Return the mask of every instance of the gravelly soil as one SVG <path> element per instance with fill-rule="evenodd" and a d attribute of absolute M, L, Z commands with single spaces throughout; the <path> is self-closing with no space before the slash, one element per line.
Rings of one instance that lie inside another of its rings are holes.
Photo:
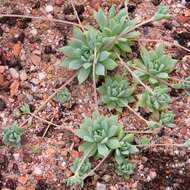
<path fill-rule="evenodd" d="M 1 134 L 3 128 L 9 126 L 16 121 L 20 125 L 28 116 L 21 115 L 19 108 L 24 103 L 28 103 L 33 111 L 37 109 L 53 92 L 72 76 L 72 72 L 60 69 L 54 66 L 61 60 L 62 56 L 57 49 L 67 44 L 72 32 L 72 27 L 67 25 L 45 21 L 27 19 L 5 18 L 0 18 L 0 132 Z M 58 190 L 68 189 L 65 185 L 65 180 L 72 174 L 69 167 L 73 160 L 81 154 L 76 150 L 80 142 L 78 138 L 67 132 L 60 127 L 55 127 L 51 126 L 45 137 L 41 138 L 48 125 L 34 119 L 31 127 L 23 126 L 25 132 L 20 149 L 14 149 L 4 145 L 1 137 L 0 142 L 0 189 L 34 190 L 43 190 L 47 189 Z M 124 190 L 128 189 L 149 190 L 186 190 L 190 189 L 190 153 L 188 150 L 173 148 L 151 148 L 148 150 L 143 150 L 141 154 L 131 158 L 136 165 L 136 170 L 134 175 L 129 179 L 123 179 L 118 177 L 114 171 L 114 163 L 111 158 L 106 161 L 93 177 L 89 177 L 85 182 L 85 187 L 82 189 L 97 189 L 97 183 L 101 183 L 106 188 L 112 190 Z M 178 0 L 161 0 L 148 2 L 139 0 L 130 0 L 129 7 L 130 17 L 136 17 L 139 21 L 149 18 L 154 12 L 160 3 L 168 6 L 170 13 L 173 17 L 172 20 L 152 25 L 146 25 L 140 29 L 144 38 L 170 40 L 176 40 L 182 45 L 189 48 L 190 32 L 190 11 L 188 2 L 185 7 Z M 49 120 L 59 125 L 63 124 L 77 128 L 85 116 L 90 116 L 94 108 L 92 81 L 89 81 L 84 84 L 79 86 L 77 81 L 75 80 L 67 86 L 72 94 L 72 100 L 69 105 L 64 107 L 51 100 L 47 105 L 38 115 L 42 118 Z M 45 16 L 77 22 L 69 1 L 59 0 L 29 0 L 20 0 L 14 1 L 10 0 L 0 0 L 0 13 L 6 13 L 39 16 Z M 171 109 L 175 114 L 175 128 L 162 130 L 159 134 L 150 137 L 153 142 L 158 143 L 183 143 L 185 139 L 190 138 L 190 98 L 186 96 L 184 92 L 172 90 L 170 93 L 172 97 Z M 99 1 L 89 0 L 81 1 L 75 1 L 77 11 L 84 24 L 95 24 L 91 13 L 100 6 L 106 10 L 113 4 L 117 5 L 118 9 L 122 6 L 123 1 L 119 0 Z M 171 75 L 177 78 L 183 78 L 190 75 L 190 61 L 188 53 L 180 48 L 172 47 L 166 50 L 175 58 L 179 60 L 175 70 Z M 142 122 L 126 109 L 119 117 L 126 130 L 141 130 L 145 127 Z M 134 47 L 135 53 L 129 56 L 132 57 L 138 56 L 138 43 Z M 155 43 L 142 42 L 142 45 L 149 47 L 156 45 Z M 100 111 L 105 114 L 111 114 L 104 108 L 100 107 Z M 53 11 L 48 10 L 47 5 L 53 6 Z M 118 72 L 123 72 L 122 68 L 118 68 Z M 143 117 L 143 110 L 138 110 Z"/>

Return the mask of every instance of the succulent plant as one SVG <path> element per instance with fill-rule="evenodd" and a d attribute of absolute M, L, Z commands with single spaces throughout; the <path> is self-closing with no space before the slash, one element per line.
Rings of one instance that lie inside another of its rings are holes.
<path fill-rule="evenodd" d="M 82 160 L 78 158 L 76 159 L 75 159 L 70 169 L 71 169 L 71 170 L 74 174 L 74 175 L 68 178 L 67 181 L 67 186 L 70 186 L 71 188 L 76 186 L 80 186 L 83 187 L 84 181 L 84 179 L 83 179 L 86 174 L 91 170 L 91 164 L 88 159 L 85 159 L 82 164 L 83 165 L 79 166 L 81 164 Z M 77 168 L 80 167 L 79 169 Z"/>
<path fill-rule="evenodd" d="M 64 62 L 59 65 L 71 70 L 78 70 L 78 79 L 80 83 L 84 82 L 89 76 L 92 76 L 93 64 L 94 60 L 95 62 L 95 72 L 96 76 L 102 76 L 106 75 L 107 70 L 112 70 L 116 68 L 117 64 L 114 60 L 111 53 L 109 51 L 101 49 L 102 43 L 102 38 L 101 33 L 91 27 L 90 29 L 83 32 L 78 28 L 74 27 L 73 38 L 69 41 L 68 45 L 60 49 L 60 51 L 64 53 L 65 57 L 66 58 L 62 61 Z M 95 50 L 97 51 L 95 54 Z"/>
<path fill-rule="evenodd" d="M 150 140 L 151 139 L 147 138 L 147 136 L 141 136 L 141 137 L 137 139 L 137 143 L 141 145 L 146 145 L 150 144 Z"/>
<path fill-rule="evenodd" d="M 190 76 L 189 76 L 184 79 L 185 81 L 180 84 L 180 88 L 185 90 L 188 96 L 189 95 L 190 97 Z"/>
<path fill-rule="evenodd" d="M 124 161 L 123 159 L 123 162 L 117 164 L 117 168 L 116 171 L 119 176 L 128 177 L 134 173 L 134 166 L 129 160 L 125 159 Z"/>
<path fill-rule="evenodd" d="M 78 173 L 72 176 L 67 179 L 67 186 L 71 187 L 72 190 L 72 187 L 80 186 L 83 187 L 84 183 L 84 181 L 82 177 L 80 176 L 79 175 Z"/>
<path fill-rule="evenodd" d="M 67 88 L 66 87 L 64 88 L 58 92 L 54 99 L 55 101 L 60 103 L 63 104 L 67 102 L 71 99 L 71 94 Z"/>
<path fill-rule="evenodd" d="M 91 164 L 87 158 L 80 168 L 80 170 L 78 172 L 79 176 L 83 176 L 88 173 L 91 169 Z M 82 159 L 76 158 L 78 159 L 75 159 L 71 167 L 71 171 L 74 173 L 75 173 L 77 169 L 79 164 L 80 164 L 81 160 Z"/>
<path fill-rule="evenodd" d="M 169 112 L 162 112 L 160 116 L 160 120 L 161 124 L 166 126 L 167 127 L 172 128 L 173 127 L 173 123 L 175 114 L 171 111 L 167 111 Z"/>
<path fill-rule="evenodd" d="M 23 133 L 23 129 L 17 127 L 15 123 L 12 127 L 5 128 L 3 131 L 3 141 L 4 143 L 15 147 L 19 147 L 21 144 L 21 137 Z"/>
<path fill-rule="evenodd" d="M 190 139 L 187 139 L 184 144 L 184 146 L 190 148 Z"/>
<path fill-rule="evenodd" d="M 84 142 L 79 148 L 79 150 L 84 152 L 85 155 L 89 150 L 89 149 L 93 147 L 92 152 L 91 150 L 88 157 L 96 155 L 103 157 L 109 154 L 110 151 L 118 148 L 120 145 L 119 141 L 122 135 L 123 135 L 123 131 L 117 120 L 116 116 L 109 117 L 99 116 L 95 116 L 95 114 L 93 114 L 93 118 L 92 119 L 88 118 L 87 117 L 81 125 L 80 128 L 76 130 L 76 135 L 84 140 Z"/>
<path fill-rule="evenodd" d="M 174 70 L 176 62 L 176 60 L 172 59 L 170 56 L 165 54 L 164 51 L 164 46 L 162 45 L 160 45 L 154 50 L 149 51 L 143 47 L 141 51 L 141 59 L 136 59 L 134 62 L 135 64 L 139 69 L 136 70 L 135 73 L 141 80 L 147 81 L 152 85 L 157 85 L 161 82 L 159 81 L 162 80 L 166 81 L 168 78 L 168 74 L 172 72 Z"/>
<path fill-rule="evenodd" d="M 139 151 L 136 146 L 131 144 L 134 140 L 134 135 L 132 134 L 128 134 L 124 136 L 120 141 L 120 146 L 116 149 L 115 154 L 115 158 L 118 163 L 121 162 L 122 162 L 122 161 L 125 157 L 126 156 L 133 154 L 135 154 L 139 152 Z"/>
<path fill-rule="evenodd" d="M 132 94 L 134 90 L 132 87 L 130 87 L 127 80 L 122 79 L 122 77 L 118 76 L 115 77 L 107 79 L 106 80 L 104 84 L 98 88 L 98 91 L 100 95 L 101 103 L 105 105 L 110 110 L 116 109 L 117 111 L 121 112 L 124 106 L 125 107 L 130 103 L 134 101 Z"/>
<path fill-rule="evenodd" d="M 29 114 L 30 112 L 30 106 L 27 104 L 23 104 L 20 109 L 20 111 L 24 114 Z"/>
<path fill-rule="evenodd" d="M 165 19 L 169 19 L 170 17 L 169 13 L 168 15 L 168 11 L 167 7 L 166 7 L 162 5 L 160 6 L 159 6 L 154 16 L 153 17 L 153 21 L 159 21 Z"/>
<path fill-rule="evenodd" d="M 153 92 L 153 94 L 152 94 L 149 92 L 145 91 L 139 98 L 139 105 L 144 108 L 147 112 L 151 112 L 157 116 L 156 118 L 160 117 L 159 116 L 159 111 L 162 111 L 166 109 L 167 108 L 170 101 L 171 100 L 169 95 L 167 94 L 168 90 L 168 88 L 164 87 L 156 87 Z"/>
<path fill-rule="evenodd" d="M 159 127 L 159 123 L 155 121 L 151 120 L 149 121 L 148 122 L 148 128 L 153 129 L 158 128 Z M 156 112 L 156 118 L 157 116 L 156 120 L 159 116 L 158 115 L 160 114 Z"/>
<path fill-rule="evenodd" d="M 126 53 L 132 53 L 131 46 L 134 42 L 135 39 L 139 37 L 140 33 L 136 31 L 128 32 L 128 30 L 132 29 L 137 23 L 133 20 L 129 20 L 128 16 L 127 15 L 126 9 L 122 9 L 117 13 L 116 14 L 116 10 L 114 6 L 113 5 L 109 11 L 108 15 L 105 15 L 102 9 L 99 9 L 99 11 L 95 13 L 95 18 L 102 33 L 103 38 L 102 40 L 104 47 L 106 47 L 119 54 L 119 55 L 126 56 Z"/>

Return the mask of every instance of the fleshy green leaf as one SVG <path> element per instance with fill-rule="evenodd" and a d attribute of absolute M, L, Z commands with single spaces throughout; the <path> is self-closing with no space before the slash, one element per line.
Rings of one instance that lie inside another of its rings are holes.
<path fill-rule="evenodd" d="M 103 156 L 105 157 L 106 156 L 109 154 L 109 150 L 105 144 L 98 144 L 98 153 Z"/>
<path fill-rule="evenodd" d="M 99 61 L 101 62 L 106 60 L 106 58 L 107 60 L 110 55 L 110 53 L 106 51 L 104 51 L 100 53 Z"/>
<path fill-rule="evenodd" d="M 98 24 L 101 29 L 105 27 L 107 24 L 107 20 L 105 15 L 102 9 L 99 9 L 99 11 L 95 13 L 95 18 Z"/>
<path fill-rule="evenodd" d="M 106 143 L 109 148 L 112 149 L 117 149 L 120 145 L 119 140 L 117 138 L 113 138 L 107 141 L 109 142 Z"/>
<path fill-rule="evenodd" d="M 190 147 L 190 139 L 189 139 L 185 141 L 184 146 L 189 147 Z"/>
<path fill-rule="evenodd" d="M 23 104 L 25 105 L 22 105 L 20 109 L 23 114 L 29 114 L 30 112 L 30 108 L 28 104 Z"/>
<path fill-rule="evenodd" d="M 97 63 L 96 70 L 96 75 L 100 75 L 104 76 L 105 74 L 105 69 L 104 65 L 103 65 L 99 63 L 98 65 Z"/>
<path fill-rule="evenodd" d="M 80 84 L 84 82 L 89 76 L 91 69 L 87 69 L 81 68 L 79 71 L 77 78 L 78 78 Z"/>
<path fill-rule="evenodd" d="M 168 11 L 167 7 L 163 6 L 159 6 L 154 16 L 153 17 L 154 22 L 155 21 L 159 21 L 165 19 L 169 19 L 170 17 L 169 13 L 168 15 Z"/>

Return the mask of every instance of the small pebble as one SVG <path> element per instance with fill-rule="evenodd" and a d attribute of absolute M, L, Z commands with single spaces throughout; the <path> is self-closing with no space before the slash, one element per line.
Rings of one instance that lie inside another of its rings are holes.
<path fill-rule="evenodd" d="M 53 12 L 53 6 L 51 5 L 47 5 L 45 9 L 47 13 Z"/>
<path fill-rule="evenodd" d="M 38 33 L 37 29 L 33 28 L 35 29 L 30 30 L 31 34 L 34 36 L 36 36 Z"/>
<path fill-rule="evenodd" d="M 20 157 L 20 154 L 18 153 L 14 153 L 13 156 L 16 161 L 18 161 Z"/>
<path fill-rule="evenodd" d="M 157 174 L 155 171 L 150 171 L 149 174 L 150 178 L 152 179 L 156 178 Z"/>
<path fill-rule="evenodd" d="M 34 78 L 30 81 L 35 85 L 38 85 L 40 81 L 38 79 Z"/>
<path fill-rule="evenodd" d="M 109 182 L 111 180 L 111 176 L 109 175 L 104 175 L 102 178 L 105 182 Z"/>
<path fill-rule="evenodd" d="M 22 70 L 20 72 L 20 80 L 22 81 L 26 81 L 28 77 L 26 71 Z"/>
<path fill-rule="evenodd" d="M 39 80 L 43 80 L 47 77 L 46 76 L 44 73 L 40 72 L 39 74 L 38 72 L 38 78 Z"/>
<path fill-rule="evenodd" d="M 65 168 L 66 164 L 66 162 L 64 160 L 61 164 L 61 167 L 64 168 Z"/>
<path fill-rule="evenodd" d="M 5 66 L 0 66 L 0 73 L 4 73 L 5 69 Z"/>
<path fill-rule="evenodd" d="M 35 167 L 33 173 L 35 174 L 33 175 L 41 176 L 42 175 L 42 171 L 39 167 Z"/>
<path fill-rule="evenodd" d="M 19 79 L 19 74 L 17 70 L 13 68 L 10 68 L 9 71 L 11 75 L 12 78 L 15 79 Z"/>
<path fill-rule="evenodd" d="M 104 184 L 97 182 L 96 186 L 96 190 L 106 190 L 107 189 L 105 184 Z"/>

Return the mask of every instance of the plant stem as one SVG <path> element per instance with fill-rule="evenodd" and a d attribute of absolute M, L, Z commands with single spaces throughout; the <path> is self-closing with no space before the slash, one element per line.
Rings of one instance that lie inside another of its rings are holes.
<path fill-rule="evenodd" d="M 72 77 L 67 80 L 62 86 L 55 90 L 55 92 L 42 104 L 41 105 L 38 109 L 34 112 L 35 114 L 42 110 L 47 103 L 62 89 L 66 86 L 71 82 L 72 82 L 77 75 L 77 73 L 75 73 Z"/>
<path fill-rule="evenodd" d="M 48 131 L 51 125 L 50 123 L 49 123 L 47 127 L 42 136 L 42 138 L 44 138 Z M 52 123 L 54 119 L 54 117 L 56 113 L 55 111 L 53 118 L 52 116 L 52 118 L 50 122 L 51 122 Z"/>
<path fill-rule="evenodd" d="M 124 36 L 125 34 L 131 32 L 136 29 L 142 26 L 151 22 L 153 22 L 153 18 L 151 18 L 149 19 L 139 23 L 132 28 L 131 28 L 126 32 L 121 33 L 120 36 L 121 38 L 123 34 Z"/>
<path fill-rule="evenodd" d="M 93 174 L 101 165 L 108 157 L 111 153 L 113 151 L 110 151 L 97 165 L 88 173 L 83 177 L 83 181 L 84 180 L 89 176 Z"/>
<path fill-rule="evenodd" d="M 84 26 L 83 26 L 81 21 L 79 17 L 73 2 L 73 0 L 70 0 L 72 7 L 74 11 L 74 13 L 81 28 L 83 32 L 85 31 L 84 28 Z"/>
<path fill-rule="evenodd" d="M 0 17 L 11 17 L 15 18 L 13 17 L 20 18 L 27 18 L 39 20 L 46 21 L 61 23 L 75 26 L 80 27 L 82 26 L 79 24 L 64 20 L 57 19 L 44 17 L 36 16 L 25 15 L 9 14 L 0 14 Z"/>
<path fill-rule="evenodd" d="M 190 81 L 185 80 L 176 78 L 174 77 L 169 77 L 169 79 L 170 79 L 181 82 L 190 83 Z"/>
<path fill-rule="evenodd" d="M 137 41 L 141 41 L 152 42 L 160 42 L 165 44 L 169 46 L 175 46 L 184 50 L 190 53 L 190 50 L 187 48 L 174 41 L 173 43 L 169 41 L 162 40 L 156 39 L 149 39 L 139 38 L 141 39 L 137 39 Z"/>
<path fill-rule="evenodd" d="M 93 67 L 93 83 L 94 95 L 95 107 L 95 111 L 99 114 L 98 104 L 98 100 L 96 88 L 96 76 L 95 72 L 96 66 L 95 68 L 96 64 L 96 60 L 97 62 L 96 58 L 97 54 L 97 50 L 95 46 L 94 52 L 94 56 Z"/>
<path fill-rule="evenodd" d="M 75 174 L 78 173 L 81 167 L 84 162 L 88 157 L 91 152 L 94 148 L 94 144 L 90 146 L 92 147 L 89 148 L 88 152 L 86 152 L 86 155 L 85 153 L 77 168 L 75 172 Z"/>
<path fill-rule="evenodd" d="M 41 121 L 50 125 L 56 126 L 57 127 L 61 127 L 61 128 L 69 131 L 73 133 L 74 133 L 74 130 L 70 127 L 59 125 L 56 124 L 51 122 L 52 121 L 48 121 L 32 113 L 29 113 L 31 116 L 35 118 L 40 120 Z"/>
<path fill-rule="evenodd" d="M 154 134 L 154 132 L 152 131 L 147 131 L 149 130 L 145 131 L 125 131 L 125 133 L 127 133 L 130 134 L 128 133 L 135 134 Z"/>
<path fill-rule="evenodd" d="M 150 147 L 154 146 L 152 147 L 156 146 L 154 147 L 161 146 L 170 146 L 183 147 L 187 147 L 183 144 L 148 144 L 146 145 L 135 145 L 138 147 L 143 147 L 152 146 Z"/>
<path fill-rule="evenodd" d="M 139 118 L 143 121 L 148 125 L 148 121 L 145 119 L 134 110 L 128 105 L 125 106 Z"/>
<path fill-rule="evenodd" d="M 152 94 L 154 94 L 153 90 L 142 82 L 139 78 L 140 77 L 137 77 L 134 73 L 129 67 L 127 64 L 127 63 L 124 62 L 123 59 L 122 60 L 120 56 L 118 56 L 119 60 L 121 61 L 122 65 L 124 65 L 126 68 L 135 79 L 148 91 Z"/>
<path fill-rule="evenodd" d="M 71 82 L 72 82 L 77 75 L 77 73 L 74 73 L 76 74 L 72 74 L 74 75 L 68 79 L 60 88 L 56 89 L 54 93 L 46 100 L 41 105 L 38 109 L 34 111 L 34 115 L 35 115 L 44 108 L 47 103 L 55 96 L 58 92 L 59 91 Z M 33 116 L 32 117 L 25 120 L 19 127 L 21 127 L 28 123 L 31 119 L 32 121 Z"/>

